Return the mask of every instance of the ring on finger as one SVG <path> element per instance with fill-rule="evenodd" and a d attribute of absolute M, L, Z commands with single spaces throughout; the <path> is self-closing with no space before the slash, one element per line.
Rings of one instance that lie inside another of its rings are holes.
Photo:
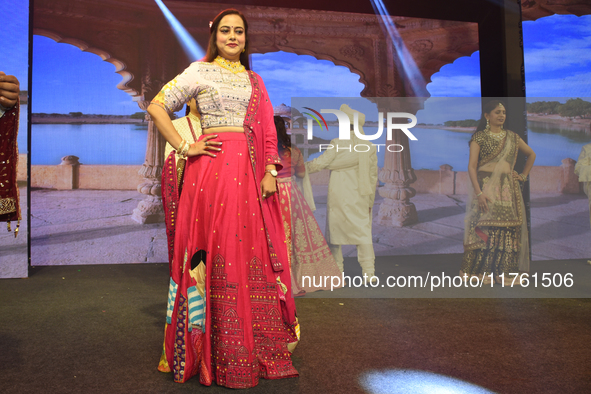
<path fill-rule="evenodd" d="M 209 142 L 207 141 L 205 141 L 205 146 L 208 146 L 209 144 Z"/>

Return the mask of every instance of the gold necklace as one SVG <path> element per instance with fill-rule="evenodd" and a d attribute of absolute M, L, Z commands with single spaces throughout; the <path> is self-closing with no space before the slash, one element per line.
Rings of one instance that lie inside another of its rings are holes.
<path fill-rule="evenodd" d="M 497 141 L 501 141 L 505 136 L 506 133 L 504 129 L 501 129 L 501 132 L 497 133 L 493 133 L 490 129 L 488 130 L 487 130 L 490 137 Z"/>
<path fill-rule="evenodd" d="M 240 61 L 235 62 L 229 61 L 221 56 L 217 56 L 214 60 L 218 65 L 236 74 L 245 71 L 245 67 L 240 63 Z"/>

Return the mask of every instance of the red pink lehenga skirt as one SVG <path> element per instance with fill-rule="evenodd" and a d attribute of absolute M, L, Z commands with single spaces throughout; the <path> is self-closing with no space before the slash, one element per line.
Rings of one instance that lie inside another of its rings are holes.
<path fill-rule="evenodd" d="M 280 200 L 282 218 L 285 224 L 284 229 L 289 246 L 292 251 L 290 261 L 290 265 L 292 276 L 292 288 L 294 293 L 303 290 L 307 292 L 313 292 L 319 290 L 331 290 L 331 280 L 326 276 L 336 276 L 341 277 L 341 272 L 334 259 L 316 220 L 301 191 L 293 182 L 291 177 L 278 178 L 278 193 Z"/>
<path fill-rule="evenodd" d="M 167 335 L 175 335 L 165 341 L 167 358 L 176 380 L 183 382 L 199 372 L 201 384 L 210 385 L 213 380 L 219 385 L 235 388 L 246 388 L 256 386 L 260 377 L 270 379 L 293 377 L 299 375 L 292 364 L 287 344 L 296 340 L 292 331 L 284 324 L 275 275 L 272 269 L 263 222 L 262 211 L 258 201 L 257 187 L 252 171 L 245 134 L 221 133 L 214 141 L 221 141 L 223 145 L 215 158 L 204 155 L 190 158 L 186 165 L 183 188 L 178 209 L 174 259 L 184 259 L 181 281 L 178 285 L 169 323 L 176 330 L 167 330 Z M 200 249 L 206 252 L 206 284 L 204 334 L 191 323 L 193 309 L 189 299 L 194 285 L 190 273 L 192 255 Z"/>

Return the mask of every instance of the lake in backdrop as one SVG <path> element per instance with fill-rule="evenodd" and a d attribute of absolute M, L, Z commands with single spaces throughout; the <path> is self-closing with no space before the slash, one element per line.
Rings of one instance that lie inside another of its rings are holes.
<path fill-rule="evenodd" d="M 63 156 L 72 155 L 79 157 L 82 164 L 93 165 L 101 164 L 140 165 L 144 163 L 147 138 L 147 125 L 125 124 L 33 124 L 32 129 L 32 146 L 31 159 L 33 165 L 59 165 Z M 469 152 L 468 143 L 472 134 L 438 129 L 424 129 L 416 127 L 411 130 L 418 140 L 409 142 L 413 168 L 436 170 L 443 164 L 449 164 L 457 171 L 467 171 Z M 545 166 L 560 166 L 563 159 L 570 158 L 577 160 L 583 145 L 591 142 L 591 134 L 577 131 L 559 129 L 552 125 L 542 125 L 531 123 L 528 132 L 529 144 L 536 153 L 536 165 Z M 21 127 L 21 132 L 19 136 L 20 153 L 26 152 L 26 127 Z M 384 151 L 383 145 L 378 156 L 379 165 L 383 167 Z M 366 127 L 366 134 L 376 133 L 376 128 Z M 21 114 L 21 122 L 25 113 L 24 121 L 26 126 L 26 108 Z M 386 143 L 384 137 L 377 143 Z M 309 158 L 318 157 L 317 152 Z"/>
<path fill-rule="evenodd" d="M 17 138 L 17 141 L 19 153 L 27 153 L 27 131 L 28 121 L 27 123 L 28 116 L 27 111 L 28 113 L 28 104 L 21 104 L 19 116 L 19 130 Z"/>
<path fill-rule="evenodd" d="M 61 158 L 68 155 L 78 156 L 80 163 L 88 165 L 110 164 L 121 165 L 140 165 L 144 163 L 146 151 L 148 125 L 126 124 L 33 124 L 32 129 L 31 165 L 57 165 L 61 163 Z"/>

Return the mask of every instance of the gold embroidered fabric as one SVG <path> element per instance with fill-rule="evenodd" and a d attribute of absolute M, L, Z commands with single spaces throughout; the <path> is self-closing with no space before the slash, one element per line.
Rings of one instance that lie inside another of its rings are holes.
<path fill-rule="evenodd" d="M 491 159 L 495 154 L 500 146 L 502 141 L 498 141 L 489 137 L 487 133 L 483 130 L 475 133 L 473 135 L 470 142 L 474 141 L 479 145 L 480 149 L 478 166 L 480 167 Z"/>
<path fill-rule="evenodd" d="M 489 231 L 489 247 L 466 251 L 463 258 L 461 271 L 468 275 L 487 275 L 493 272 L 499 276 L 502 272 L 506 276 L 511 273 L 519 273 L 518 262 L 520 247 L 520 229 L 513 227 L 511 228 L 497 228 Z"/>
<path fill-rule="evenodd" d="M 14 198 L 2 198 L 4 199 L 0 199 L 0 215 L 5 214 L 11 213 L 16 211 L 16 202 Z"/>

